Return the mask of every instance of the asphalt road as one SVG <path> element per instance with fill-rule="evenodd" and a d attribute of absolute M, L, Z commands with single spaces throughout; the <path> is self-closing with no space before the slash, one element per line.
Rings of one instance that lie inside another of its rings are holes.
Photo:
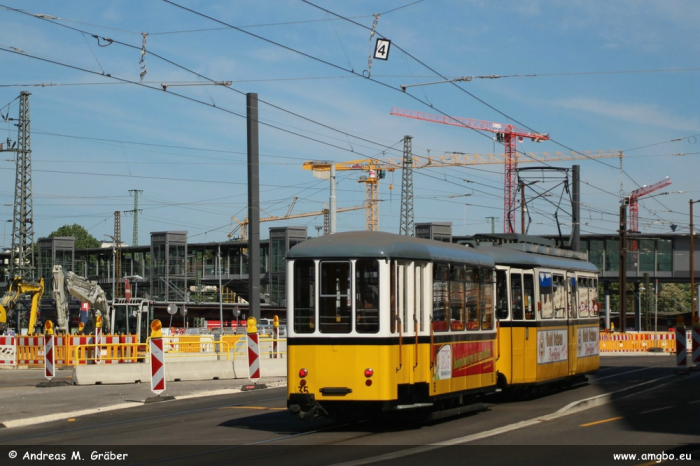
<path fill-rule="evenodd" d="M 689 453 L 694 460 L 700 459 L 700 371 L 685 375 L 676 374 L 675 358 L 666 356 L 602 357 L 600 372 L 589 378 L 589 384 L 525 401 L 511 402 L 491 399 L 487 411 L 424 423 L 412 423 L 406 420 L 378 419 L 344 425 L 330 420 L 301 421 L 285 410 L 285 387 L 241 392 L 235 387 L 217 388 L 227 393 L 205 397 L 210 390 L 179 385 L 170 389 L 184 393 L 173 401 L 145 404 L 150 387 L 118 386 L 34 388 L 30 378 L 11 382 L 0 373 L 0 398 L 5 406 L 6 394 L 24 390 L 28 400 L 36 399 L 33 411 L 48 398 L 87 397 L 115 401 L 120 399 L 134 407 L 65 418 L 71 411 L 65 410 L 63 419 L 22 425 L 6 418 L 7 429 L 0 429 L 0 458 L 5 459 L 14 450 L 21 458 L 29 452 L 65 454 L 67 464 L 76 450 L 82 456 L 74 464 L 92 463 L 91 452 L 131 455 L 122 459 L 106 459 L 121 464 L 302 464 L 306 466 L 336 464 L 477 464 L 613 464 L 615 454 L 628 454 L 673 455 L 675 460 Z M 655 464 L 656 456 L 638 457 L 627 464 Z M 61 415 L 47 408 L 47 415 Z M 31 412 L 24 419 L 38 419 Z M 26 388 L 11 387 L 25 382 Z"/>

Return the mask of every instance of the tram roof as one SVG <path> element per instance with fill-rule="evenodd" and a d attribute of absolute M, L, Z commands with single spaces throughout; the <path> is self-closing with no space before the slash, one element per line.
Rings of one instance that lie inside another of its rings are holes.
<path fill-rule="evenodd" d="M 531 253 L 509 247 L 507 244 L 503 245 L 481 244 L 474 249 L 493 258 L 496 264 L 517 267 L 535 267 L 556 268 L 588 272 L 594 273 L 598 273 L 598 268 L 590 262 L 573 258 L 554 255 Z"/>
<path fill-rule="evenodd" d="M 457 260 L 467 262 L 476 266 L 494 267 L 495 263 L 493 259 L 487 255 L 464 246 L 432 240 L 422 239 L 383 232 L 355 231 L 326 235 L 305 241 L 292 247 L 287 255 L 288 259 L 311 258 L 344 258 L 349 257 L 370 258 L 406 259 L 433 261 L 453 261 Z"/>

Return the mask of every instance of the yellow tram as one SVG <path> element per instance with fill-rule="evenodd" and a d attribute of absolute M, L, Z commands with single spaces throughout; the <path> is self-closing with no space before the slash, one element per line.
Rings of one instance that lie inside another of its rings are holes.
<path fill-rule="evenodd" d="M 544 385 L 567 384 L 584 380 L 584 375 L 599 369 L 599 333 L 598 270 L 594 265 L 584 260 L 584 254 L 533 244 L 481 244 L 475 249 L 492 257 L 496 263 L 496 313 L 499 324 L 498 338 L 499 352 L 497 367 L 500 388 L 537 390 Z"/>
<path fill-rule="evenodd" d="M 538 357 L 539 346 L 531 343 L 544 339 L 545 357 L 561 357 L 562 339 L 568 342 L 588 326 L 571 319 L 557 319 L 551 301 L 560 298 L 546 279 L 547 273 L 564 270 L 566 277 L 596 279 L 593 266 L 583 261 L 575 261 L 563 268 L 556 268 L 553 258 L 540 264 L 509 260 L 508 255 L 530 254 L 516 250 L 501 256 L 499 247 L 470 247 L 379 232 L 362 231 L 334 234 L 306 241 L 293 247 L 287 256 L 288 342 L 288 408 L 302 417 L 330 416 L 335 417 L 362 416 L 381 411 L 442 410 L 459 410 L 499 387 L 535 384 L 551 380 L 567 380 L 576 374 L 596 370 L 598 361 L 593 355 L 590 364 L 577 356 L 572 374 L 569 364 L 558 360 L 551 364 Z M 517 293 L 503 293 L 516 288 L 518 269 L 523 280 L 520 295 L 526 302 L 522 319 L 510 308 L 517 309 Z M 547 317 L 528 319 L 537 307 L 545 311 L 552 308 L 551 326 Z M 534 301 L 545 297 L 549 300 L 540 306 Z M 542 284 L 533 283 L 544 272 Z M 561 344 L 557 346 L 545 346 L 550 341 Z M 566 347 L 567 362 L 572 350 Z"/>

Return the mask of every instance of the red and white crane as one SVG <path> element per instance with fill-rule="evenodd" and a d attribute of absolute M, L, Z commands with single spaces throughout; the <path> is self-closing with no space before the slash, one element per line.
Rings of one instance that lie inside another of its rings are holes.
<path fill-rule="evenodd" d="M 633 232 L 639 232 L 639 224 L 638 211 L 639 207 L 638 203 L 638 199 L 657 190 L 672 184 L 670 177 L 666 177 L 665 179 L 656 183 L 650 185 L 646 185 L 631 192 L 629 202 L 630 209 L 629 220 L 629 229 Z"/>
<path fill-rule="evenodd" d="M 517 139 L 521 141 L 525 138 L 538 142 L 550 139 L 547 133 L 538 133 L 518 128 L 510 124 L 505 124 L 467 118 L 444 116 L 428 114 L 423 112 L 393 108 L 390 114 L 415 119 L 491 132 L 497 134 L 498 141 L 503 143 L 505 148 L 504 210 L 504 233 L 512 233 L 516 232 L 516 201 L 515 197 L 517 189 L 516 183 L 517 153 Z"/>

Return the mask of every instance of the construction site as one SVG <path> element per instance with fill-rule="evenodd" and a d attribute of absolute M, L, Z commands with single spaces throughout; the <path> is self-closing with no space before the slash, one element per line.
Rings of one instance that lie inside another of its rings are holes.
<path fill-rule="evenodd" d="M 96 310 L 109 315 L 110 328 L 116 332 L 145 331 L 149 321 L 159 318 L 170 327 L 208 329 L 219 327 L 236 328 L 240 321 L 251 315 L 249 302 L 260 302 L 262 318 L 284 317 L 286 304 L 285 257 L 291 247 L 315 235 L 305 226 L 274 227 L 269 229 L 269 239 L 260 240 L 260 295 L 252 299 L 250 291 L 249 220 L 232 216 L 228 242 L 189 243 L 187 231 L 150 232 L 150 245 L 138 245 L 139 190 L 133 190 L 134 209 L 114 212 L 114 232 L 107 247 L 76 250 L 74 237 L 35 238 L 32 192 L 31 134 L 28 92 L 21 92 L 17 139 L 0 146 L 0 151 L 15 155 L 16 174 L 11 248 L 1 253 L 4 265 L 0 286 L 7 291 L 3 300 L 5 330 L 33 335 L 49 320 L 63 333 L 75 333 L 80 324 L 86 325 Z M 544 194 L 529 191 L 528 170 L 552 170 L 548 163 L 604 158 L 623 158 L 621 151 L 524 154 L 517 150 L 517 143 L 525 138 L 538 142 L 547 139 L 548 135 L 519 129 L 511 125 L 469 119 L 449 118 L 394 108 L 391 115 L 494 133 L 504 147 L 503 155 L 456 153 L 433 157 L 417 157 L 412 151 L 412 136 L 404 136 L 402 159 L 364 159 L 341 162 L 314 160 L 305 162 L 300 168 L 329 181 L 329 203 L 321 210 L 301 213 L 293 211 L 298 197 L 291 199 L 285 215 L 258 217 L 258 223 L 288 221 L 308 217 L 323 217 L 323 226 L 316 227 L 316 236 L 336 233 L 336 216 L 348 211 L 365 210 L 367 231 L 380 231 L 380 186 L 388 173 L 401 171 L 401 212 L 398 234 L 455 242 L 466 239 L 452 234 L 450 222 L 414 223 L 413 170 L 495 164 L 504 166 L 503 209 L 503 234 L 516 236 L 528 234 L 527 205 Z M 661 181 L 633 191 L 626 199 L 629 206 L 629 231 L 637 236 L 630 244 L 630 255 L 661 257 L 653 262 L 665 264 L 649 270 L 648 260 L 635 259 L 635 269 L 627 268 L 627 275 L 633 282 L 651 273 L 654 280 L 673 281 L 687 279 L 681 260 L 665 263 L 663 257 L 685 248 L 688 237 L 670 235 L 674 239 L 646 239 L 639 232 L 638 199 L 671 184 L 670 177 Z M 598 264 L 603 276 L 620 276 L 612 258 L 620 242 L 618 235 L 582 237 L 575 227 L 565 234 L 550 235 L 559 246 L 590 253 L 588 259 Z M 335 187 L 336 172 L 355 171 L 360 175 L 356 181 L 365 186 L 365 204 L 338 208 Z M 571 169 L 559 169 L 573 226 L 579 223 L 579 165 L 573 165 Z M 56 266 L 83 284 L 81 293 L 57 284 Z M 122 235 L 122 217 L 124 213 L 133 215 L 133 242 L 128 246 Z M 538 164 L 537 168 L 518 168 L 522 164 Z M 491 233 L 496 233 L 494 215 Z"/>

